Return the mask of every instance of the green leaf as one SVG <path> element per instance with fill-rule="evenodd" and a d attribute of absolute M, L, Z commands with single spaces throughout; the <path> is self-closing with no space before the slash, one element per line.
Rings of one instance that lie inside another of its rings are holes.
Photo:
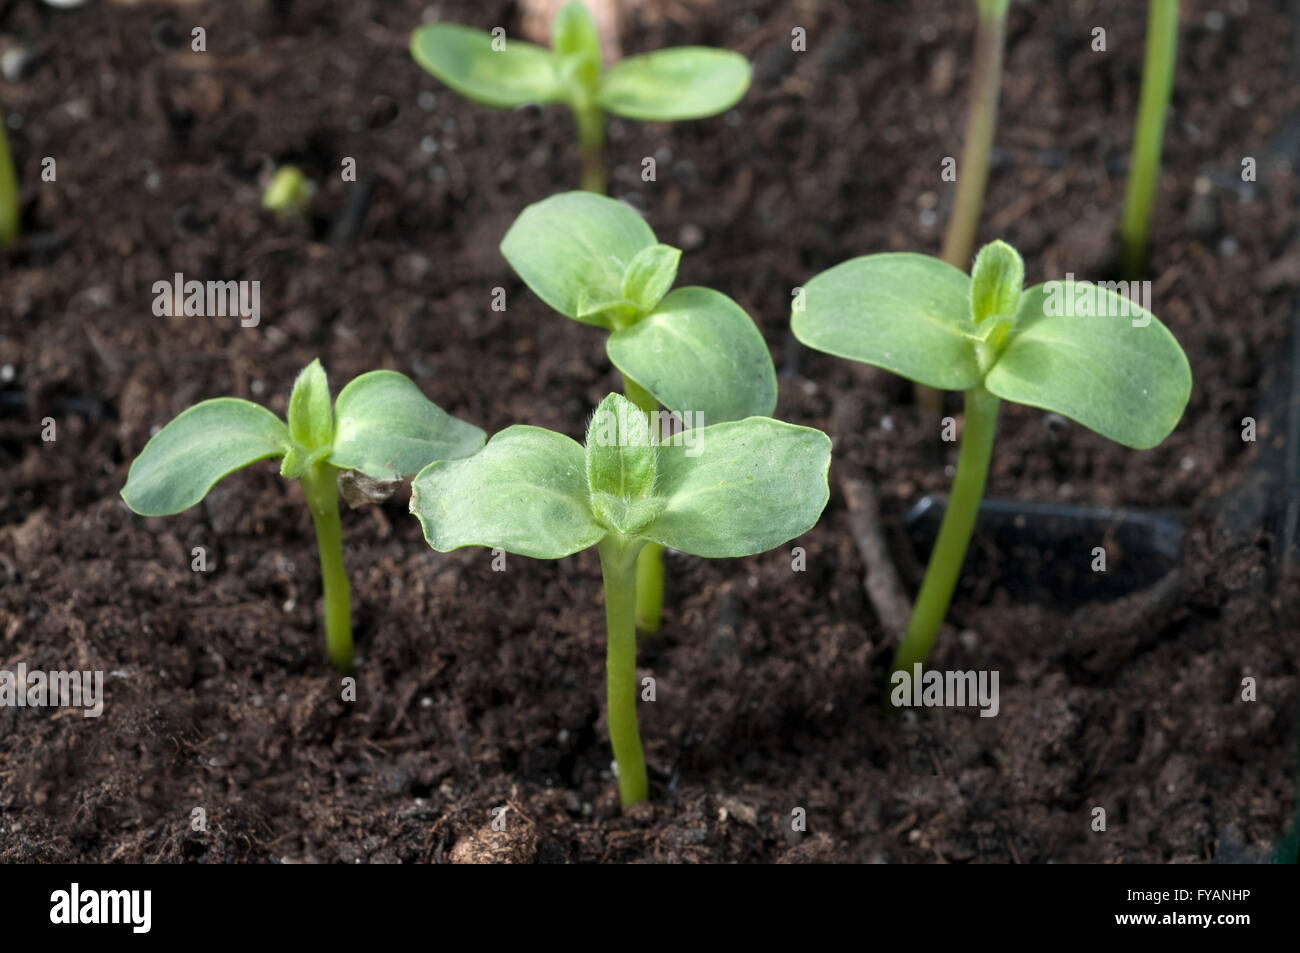
<path fill-rule="evenodd" d="M 831 447 L 829 438 L 820 431 L 758 416 L 741 421 L 719 424 L 686 433 L 690 445 L 660 445 L 656 491 L 665 501 L 664 511 L 640 535 L 662 545 L 701 557 L 738 557 L 764 552 L 812 529 L 827 503 L 829 493 L 827 479 Z"/>
<path fill-rule="evenodd" d="M 288 417 L 291 444 L 282 461 L 281 475 L 290 479 L 299 477 L 307 470 L 329 454 L 333 432 L 333 421 L 327 377 L 317 358 L 298 375 L 290 395 Z"/>
<path fill-rule="evenodd" d="M 470 545 L 486 546 L 537 559 L 558 559 L 597 544 L 606 534 L 591 512 L 583 448 L 568 437 L 540 428 L 515 425 L 493 436 L 482 451 L 463 460 L 433 462 L 414 479 L 410 511 L 419 518 L 429 545 L 443 552 Z"/>
<path fill-rule="evenodd" d="M 287 428 L 272 412 L 256 404 L 233 398 L 207 400 L 185 410 L 151 438 L 132 464 L 121 495 L 131 510 L 146 517 L 176 514 L 199 502 L 222 477 L 256 461 L 285 454 L 291 440 Z"/>
<path fill-rule="evenodd" d="M 622 280 L 622 296 L 635 303 L 641 314 L 649 313 L 667 294 L 675 279 L 681 255 L 681 250 L 663 244 L 656 244 L 642 249 L 629 264 Z"/>
<path fill-rule="evenodd" d="M 411 36 L 411 52 L 417 63 L 448 86 L 470 99 L 495 107 L 510 108 L 530 103 L 546 104 L 561 101 L 563 90 L 556 72 L 554 56 L 544 48 L 519 40 L 502 38 L 504 49 L 493 49 L 493 38 L 489 33 L 457 24 L 435 23 L 417 29 Z"/>
<path fill-rule="evenodd" d="M 561 193 L 526 207 L 501 241 L 502 254 L 528 287 L 553 309 L 575 320 L 608 328 L 606 313 L 593 307 L 622 300 L 623 279 L 628 266 L 644 248 L 657 244 L 652 230 L 636 212 L 621 202 L 585 191 Z"/>
<path fill-rule="evenodd" d="M 483 446 L 486 436 L 481 429 L 448 414 L 425 397 L 417 385 L 404 375 L 390 370 L 377 370 L 360 375 L 344 386 L 335 404 L 336 423 L 330 462 L 339 468 L 359 471 L 376 480 L 393 480 L 414 475 L 433 461 L 465 458 L 475 453 Z"/>
<path fill-rule="evenodd" d="M 770 354 L 758 328 L 742 308 L 724 294 L 702 287 L 687 287 L 671 292 L 650 315 L 609 337 L 606 349 L 613 364 L 625 375 L 636 381 L 672 412 L 703 414 L 703 423 L 708 424 L 772 414 L 777 402 L 777 381 Z"/>
<path fill-rule="evenodd" d="M 976 326 L 989 317 L 1000 316 L 1011 318 L 1015 316 L 1023 285 L 1024 265 L 1020 255 L 1013 247 L 999 240 L 985 245 L 979 252 L 971 272 L 970 299 L 970 314 Z"/>
<path fill-rule="evenodd" d="M 792 324 L 794 336 L 806 346 L 829 354 L 878 366 L 930 387 L 963 391 L 979 383 L 982 376 L 973 339 L 976 330 L 969 314 L 970 277 L 939 259 L 913 253 L 886 253 L 851 259 L 809 280 L 795 303 Z"/>
<path fill-rule="evenodd" d="M 294 441 L 311 450 L 329 446 L 332 438 L 333 424 L 330 394 L 326 375 L 319 359 L 314 359 L 296 378 L 289 400 L 288 419 L 290 436 Z"/>
<path fill-rule="evenodd" d="M 611 529 L 624 534 L 633 534 L 656 516 L 662 508 L 662 502 L 655 494 L 657 446 L 653 440 L 646 413 L 622 395 L 610 394 L 600 404 L 589 425 L 586 438 L 586 469 L 593 510 L 599 520 Z"/>
<path fill-rule="evenodd" d="M 680 47 L 627 58 L 613 65 L 602 77 L 599 104 L 609 111 L 628 118 L 646 121 L 672 121 L 705 117 L 725 111 L 741 99 L 748 87 L 750 79 L 750 65 L 744 57 L 734 52 L 703 47 Z"/>
<path fill-rule="evenodd" d="M 1187 359 L 1174 337 L 1149 311 L 1108 289 L 1088 282 L 1048 282 L 1025 290 L 1008 343 L 985 379 L 985 387 L 1000 398 L 1061 414 L 1121 444 L 1144 450 L 1161 442 L 1177 424 L 1190 397 L 1191 375 Z"/>
<path fill-rule="evenodd" d="M 556 13 L 552 24 L 551 39 L 551 46 L 554 52 L 561 55 L 573 55 L 594 56 L 599 60 L 600 50 L 598 34 L 593 20 L 585 5 L 579 0 L 571 0 Z"/>

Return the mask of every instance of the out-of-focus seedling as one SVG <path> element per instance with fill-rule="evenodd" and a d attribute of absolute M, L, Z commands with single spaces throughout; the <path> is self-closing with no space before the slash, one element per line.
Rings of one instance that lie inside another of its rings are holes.
<path fill-rule="evenodd" d="M 894 659 L 894 671 L 912 671 L 912 664 L 925 662 L 948 608 L 974 525 L 992 454 L 997 413 L 1002 399 L 1059 413 L 1125 446 L 1143 450 L 1159 444 L 1178 423 L 1190 395 L 1191 375 L 1186 357 L 1171 333 L 1145 308 L 1107 289 L 1083 281 L 1050 282 L 1023 290 L 1023 261 L 1012 247 L 998 240 L 980 250 L 970 276 L 938 259 L 910 253 L 877 254 L 847 261 L 808 281 L 791 317 L 794 334 L 805 346 L 883 368 L 931 387 L 965 392 L 965 420 L 953 488 L 906 634 Z"/>
<path fill-rule="evenodd" d="M 10 245 L 17 239 L 20 226 L 17 175 L 8 142 L 3 115 L 0 113 L 0 248 Z"/>
<path fill-rule="evenodd" d="M 531 426 L 512 426 L 493 436 L 481 452 L 467 459 L 429 464 L 414 480 L 410 511 L 420 519 L 428 544 L 441 553 L 465 546 L 486 546 L 537 559 L 560 559 L 594 546 L 598 549 L 604 582 L 607 631 L 607 719 L 624 807 L 648 798 L 647 774 L 637 723 L 635 595 L 637 552 L 651 543 L 707 558 L 738 557 L 762 553 L 813 528 L 827 503 L 830 440 L 820 431 L 759 417 L 702 427 L 665 443 L 658 442 L 642 410 L 621 395 L 611 394 L 600 404 L 588 427 L 585 448 L 564 435 Z"/>
<path fill-rule="evenodd" d="M 341 671 L 353 670 L 350 590 L 343 559 L 337 483 L 340 471 L 357 471 L 374 480 L 393 481 L 412 475 L 434 460 L 463 458 L 481 449 L 486 436 L 479 428 L 451 416 L 429 401 L 409 378 L 395 371 L 379 370 L 360 375 L 342 389 L 332 410 L 326 374 L 317 359 L 300 373 L 291 392 L 287 426 L 268 409 L 247 401 L 229 397 L 206 400 L 184 411 L 152 437 L 131 466 L 121 494 L 130 510 L 145 516 L 174 515 L 199 502 L 222 477 L 262 459 L 282 458 L 280 475 L 300 482 L 314 521 L 322 575 L 327 653 L 331 663 Z"/>
<path fill-rule="evenodd" d="M 749 86 L 749 62 L 737 53 L 705 47 L 679 47 L 626 58 L 604 69 L 596 29 L 585 6 L 576 0 L 559 9 L 553 22 L 551 49 L 506 37 L 499 27 L 491 33 L 452 23 L 434 23 L 415 30 L 410 47 L 416 62 L 462 96 L 486 105 L 508 109 L 527 104 L 567 104 L 574 113 L 582 156 L 582 188 L 596 192 L 605 191 L 604 145 L 606 112 L 641 121 L 674 121 L 701 118 L 721 113 L 739 101 Z"/>
<path fill-rule="evenodd" d="M 1120 233 L 1122 274 L 1126 280 L 1140 280 L 1146 268 L 1150 219 L 1159 172 L 1166 115 L 1172 90 L 1177 43 L 1179 0 L 1150 0 L 1141 91 Z"/>
<path fill-rule="evenodd" d="M 316 187 L 297 166 L 287 165 L 277 169 L 264 191 L 262 198 L 262 208 L 272 211 L 282 220 L 302 220 L 309 216 Z"/>
<path fill-rule="evenodd" d="M 742 307 L 722 293 L 701 286 L 672 289 L 681 253 L 678 249 L 660 243 L 642 217 L 622 202 L 587 192 L 570 192 L 551 197 L 525 208 L 500 243 L 504 257 L 533 292 L 555 310 L 576 321 L 607 330 L 606 353 L 623 377 L 625 395 L 649 415 L 662 406 L 679 415 L 687 427 L 773 414 L 777 398 L 777 381 L 771 357 L 760 332 Z M 638 623 L 646 633 L 659 629 L 662 600 L 662 561 L 658 545 L 643 548 L 639 572 Z"/>

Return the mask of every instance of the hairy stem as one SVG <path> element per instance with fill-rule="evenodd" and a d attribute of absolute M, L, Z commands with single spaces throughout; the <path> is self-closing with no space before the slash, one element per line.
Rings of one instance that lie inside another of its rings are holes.
<path fill-rule="evenodd" d="M 638 555 L 636 581 L 636 624 L 639 629 L 648 634 L 656 633 L 661 626 L 664 577 L 662 558 L 662 545 L 648 541 Z M 651 394 L 630 378 L 624 376 L 624 395 L 647 414 L 653 427 L 655 422 L 652 416 L 659 408 L 658 402 Z"/>
<path fill-rule="evenodd" d="M 1120 230 L 1122 273 L 1126 280 L 1138 280 L 1145 271 L 1150 219 L 1160 162 L 1166 115 L 1172 88 L 1178 27 L 1179 0 L 1150 0 L 1141 91 L 1123 213 Z"/>
<path fill-rule="evenodd" d="M 906 633 L 894 657 L 892 671 L 912 671 L 913 664 L 926 662 L 948 609 L 974 527 L 988 472 L 1000 400 L 979 386 L 965 392 L 965 420 L 954 484 Z"/>
<path fill-rule="evenodd" d="M 604 145 L 605 137 L 605 118 L 603 110 L 599 106 L 591 105 L 574 109 L 582 160 L 581 189 L 604 195 L 606 188 Z"/>
<path fill-rule="evenodd" d="M 342 539 L 337 487 L 338 468 L 322 460 L 301 476 L 300 481 L 311 512 L 316 533 L 322 580 L 327 654 L 330 662 L 338 671 L 349 672 L 353 670 L 353 641 L 352 637 L 350 587 L 343 560 Z"/>
<path fill-rule="evenodd" d="M 635 616 L 636 582 L 636 545 L 612 535 L 598 545 L 604 585 L 607 632 L 607 717 L 610 739 L 617 768 L 621 803 L 625 808 L 648 798 L 648 781 L 637 721 L 636 636 Z"/>

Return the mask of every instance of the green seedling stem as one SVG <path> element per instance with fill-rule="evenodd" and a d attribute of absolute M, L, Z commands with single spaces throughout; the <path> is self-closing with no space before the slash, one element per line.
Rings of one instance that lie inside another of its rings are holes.
<path fill-rule="evenodd" d="M 281 476 L 299 482 L 314 523 L 321 571 L 327 658 L 336 669 L 349 673 L 354 667 L 350 588 L 343 557 L 338 485 L 340 474 L 348 470 L 371 481 L 379 497 L 402 477 L 409 477 L 434 460 L 457 459 L 478 452 L 486 436 L 479 428 L 450 416 L 426 399 L 414 383 L 397 372 L 382 370 L 360 375 L 342 389 L 332 407 L 326 374 L 317 359 L 299 374 L 289 400 L 288 425 L 263 406 L 235 398 L 216 398 L 189 407 L 154 435 L 131 465 L 121 496 L 132 511 L 143 516 L 175 515 L 200 502 L 220 479 L 259 460 L 279 458 Z"/>
<path fill-rule="evenodd" d="M 908 625 L 893 661 L 893 671 L 908 672 L 928 659 L 951 601 L 973 530 L 991 464 L 999 405 L 1003 399 L 1057 413 L 1124 445 L 1142 450 L 1159 444 L 1175 427 L 1188 401 L 1192 379 L 1186 356 L 1170 332 L 1147 309 L 1110 289 L 1072 279 L 1023 288 L 1024 264 L 1016 250 L 997 240 L 981 249 L 969 276 L 941 259 L 907 253 L 870 255 L 842 263 L 807 281 L 791 317 L 794 334 L 805 345 L 834 355 L 882 367 L 927 387 L 964 392 L 965 420 L 952 494 Z"/>
<path fill-rule="evenodd" d="M 1157 184 L 1167 112 L 1172 90 L 1176 55 L 1179 6 L 1178 0 L 1150 0 L 1141 91 L 1120 233 L 1122 275 L 1127 280 L 1139 280 L 1146 273 L 1150 221 Z"/>
<path fill-rule="evenodd" d="M 626 807 L 648 798 L 648 775 L 636 717 L 641 688 L 636 669 L 638 555 L 646 545 L 668 546 L 705 559 L 755 555 L 787 542 L 814 526 L 827 502 L 830 440 L 819 431 L 758 417 L 707 426 L 691 432 L 691 446 L 655 440 L 644 411 L 622 395 L 610 394 L 589 421 L 585 447 L 560 434 L 535 427 L 513 426 L 493 436 L 481 452 L 463 460 L 433 463 L 415 476 L 410 510 L 420 521 L 429 545 L 442 553 L 465 546 L 488 546 L 536 559 L 562 559 L 594 546 L 599 554 L 605 598 L 607 724 L 618 776 L 621 803 Z"/>

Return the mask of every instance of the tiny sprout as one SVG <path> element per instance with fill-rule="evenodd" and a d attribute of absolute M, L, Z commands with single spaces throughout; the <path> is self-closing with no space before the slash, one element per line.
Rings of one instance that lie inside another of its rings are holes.
<path fill-rule="evenodd" d="M 582 189 L 605 192 L 604 149 L 605 111 L 639 121 L 672 121 L 701 118 L 721 113 L 739 101 L 749 86 L 749 62 L 737 53 L 704 47 L 680 47 L 629 57 L 604 69 L 595 26 L 583 2 L 574 0 L 557 11 L 552 27 L 551 49 L 452 23 L 435 23 L 416 29 L 411 38 L 411 52 L 418 64 L 464 97 L 493 107 L 512 108 L 527 104 L 567 104 L 574 113 L 583 160 Z"/>
<path fill-rule="evenodd" d="M 792 313 L 792 331 L 804 345 L 834 355 L 878 366 L 930 387 L 965 391 L 965 421 L 953 489 L 906 633 L 893 661 L 894 671 L 911 671 L 914 663 L 925 663 L 949 605 L 976 519 L 991 458 L 998 408 L 1002 399 L 1055 412 L 1125 446 L 1145 450 L 1161 442 L 1176 426 L 1190 397 L 1191 375 L 1186 357 L 1171 333 L 1148 310 L 1106 288 L 1072 279 L 1022 289 L 1024 266 L 1014 248 L 997 240 L 980 250 L 970 276 L 940 260 L 919 254 L 893 253 L 860 257 L 831 268 L 805 284 L 805 308 Z"/>
<path fill-rule="evenodd" d="M 760 554 L 802 534 L 815 525 L 828 500 L 829 439 L 819 431 L 758 416 L 692 430 L 689 441 L 659 442 L 639 407 L 620 395 L 611 394 L 600 404 L 587 429 L 585 448 L 566 436 L 531 426 L 512 426 L 492 437 L 480 454 L 462 460 L 429 464 L 414 480 L 410 511 L 420 519 L 428 544 L 441 553 L 473 544 L 539 559 L 559 559 L 596 546 L 604 580 L 607 633 L 607 717 L 623 806 L 647 799 L 648 784 L 637 721 L 635 594 L 637 553 L 651 542 L 710 559 Z"/>
<path fill-rule="evenodd" d="M 132 464 L 121 494 L 130 510 L 142 516 L 174 515 L 201 501 L 222 477 L 260 460 L 281 457 L 280 475 L 300 482 L 313 518 L 317 538 L 323 586 L 327 652 L 330 662 L 342 672 L 353 669 L 350 591 L 343 560 L 338 498 L 339 473 L 354 470 L 375 481 L 391 481 L 411 476 L 433 460 L 467 457 L 481 449 L 486 435 L 479 428 L 451 416 L 429 401 L 409 378 L 395 371 L 379 370 L 359 375 L 342 389 L 331 411 L 328 381 L 319 360 L 315 360 L 297 377 L 289 399 L 288 427 L 270 411 L 249 401 L 233 398 L 208 399 L 184 411 L 152 437 Z"/>
<path fill-rule="evenodd" d="M 304 219 L 309 215 L 315 190 L 315 186 L 297 166 L 287 165 L 277 169 L 262 195 L 262 207 L 276 214 L 281 220 Z"/>
<path fill-rule="evenodd" d="M 772 360 L 761 333 L 744 309 L 725 294 L 703 287 L 672 288 L 682 252 L 659 242 L 642 217 L 622 202 L 587 192 L 568 192 L 532 204 L 521 213 L 501 242 L 502 254 L 531 290 L 553 309 L 578 322 L 606 329 L 606 354 L 623 376 L 625 395 L 649 415 L 662 406 L 679 415 L 687 426 L 772 415 L 777 403 L 777 382 Z M 639 570 L 638 623 L 646 633 L 658 630 L 662 603 L 662 566 L 659 548 L 651 544 L 642 551 Z"/>
<path fill-rule="evenodd" d="M 17 240 L 20 224 L 17 177 L 13 160 L 10 152 L 3 114 L 0 114 L 0 248 L 10 245 Z"/>

